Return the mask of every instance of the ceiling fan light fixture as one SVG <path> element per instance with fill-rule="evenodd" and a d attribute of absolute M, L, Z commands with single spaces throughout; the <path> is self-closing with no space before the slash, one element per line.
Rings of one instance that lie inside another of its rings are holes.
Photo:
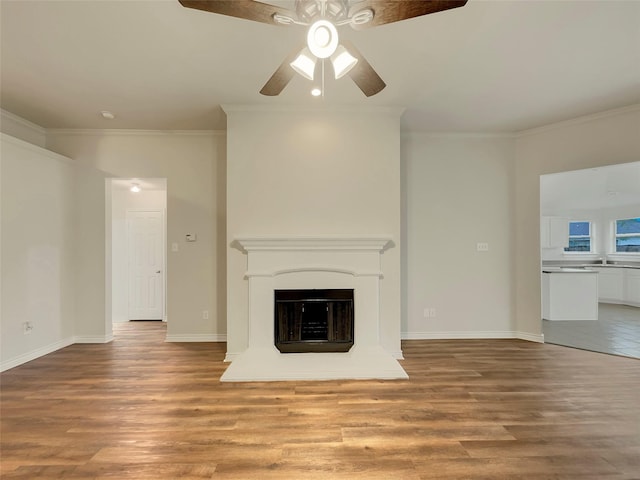
<path fill-rule="evenodd" d="M 312 53 L 305 47 L 294 61 L 290 63 L 291 68 L 304 77 L 310 80 L 314 80 L 314 75 L 317 59 L 313 57 Z"/>
<path fill-rule="evenodd" d="M 329 57 L 335 52 L 338 45 L 338 33 L 336 27 L 330 22 L 326 20 L 318 20 L 311 25 L 307 34 L 307 44 L 309 49 L 316 57 L 324 59 Z"/>
<path fill-rule="evenodd" d="M 347 49 L 343 46 L 339 45 L 334 54 L 330 58 L 334 71 L 335 79 L 340 79 L 352 69 L 357 63 L 358 59 L 349 53 Z"/>

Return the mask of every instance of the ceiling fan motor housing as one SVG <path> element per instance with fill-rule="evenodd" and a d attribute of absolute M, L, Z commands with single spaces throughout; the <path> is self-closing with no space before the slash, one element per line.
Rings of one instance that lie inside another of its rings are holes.
<path fill-rule="evenodd" d="M 316 20 L 323 18 L 335 23 L 346 19 L 348 14 L 348 0 L 296 0 L 295 9 L 299 21 L 305 23 L 311 24 Z"/>

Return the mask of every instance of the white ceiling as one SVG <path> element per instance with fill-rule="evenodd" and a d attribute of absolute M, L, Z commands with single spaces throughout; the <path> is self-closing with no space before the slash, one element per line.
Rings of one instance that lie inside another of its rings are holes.
<path fill-rule="evenodd" d="M 625 206 L 636 206 L 640 215 L 640 162 L 629 163 L 546 175 L 541 176 L 541 209 L 544 214 L 567 214 L 571 211 L 580 210 L 597 210 Z"/>
<path fill-rule="evenodd" d="M 327 79 L 325 99 L 310 98 L 310 82 L 297 76 L 279 97 L 265 97 L 257 93 L 290 50 L 303 44 L 304 28 L 273 26 L 184 8 L 175 0 L 131 0 L 29 1 L 0 0 L 1 30 L 1 108 L 48 128 L 224 129 L 227 123 L 220 104 L 367 106 L 405 107 L 403 128 L 443 132 L 513 132 L 640 102 L 640 1 L 494 1 L 472 0 L 464 7 L 357 32 L 343 26 L 339 33 L 353 41 L 389 86 L 379 94 L 367 99 L 349 78 Z M 100 110 L 111 110 L 118 118 L 110 121 L 100 117 Z"/>

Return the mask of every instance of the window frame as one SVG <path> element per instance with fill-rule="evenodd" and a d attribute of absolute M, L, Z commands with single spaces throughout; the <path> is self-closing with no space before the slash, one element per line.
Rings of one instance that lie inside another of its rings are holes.
<path fill-rule="evenodd" d="M 594 227 L 594 223 L 590 220 L 569 220 L 568 225 L 569 223 L 569 234 L 568 239 L 569 245 L 572 239 L 582 239 L 586 238 L 589 239 L 589 251 L 576 251 L 566 250 L 571 247 L 563 247 L 563 255 L 592 255 L 596 252 L 595 248 Z M 589 227 L 589 235 L 571 235 L 571 223 L 587 223 Z"/>
<path fill-rule="evenodd" d="M 611 254 L 616 255 L 640 255 L 640 252 L 626 252 L 617 250 L 618 246 L 618 238 L 622 238 L 639 237 L 640 233 L 636 233 L 618 234 L 617 230 L 618 222 L 622 220 L 627 220 L 640 219 L 640 217 L 631 217 L 627 218 L 618 218 L 613 220 L 612 229 L 613 229 L 612 242 L 612 250 Z"/>

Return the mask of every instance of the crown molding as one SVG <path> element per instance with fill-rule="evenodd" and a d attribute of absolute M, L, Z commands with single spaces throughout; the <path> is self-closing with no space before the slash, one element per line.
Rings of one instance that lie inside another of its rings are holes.
<path fill-rule="evenodd" d="M 47 130 L 43 127 L 27 120 L 4 109 L 0 109 L 0 118 L 5 119 L 5 118 L 24 127 L 25 127 L 40 135 L 46 135 Z"/>
<path fill-rule="evenodd" d="M 578 125 L 629 113 L 640 112 L 640 103 L 627 106 L 608 110 L 592 114 L 585 115 L 535 128 L 519 131 L 514 134 L 516 138 L 520 138 L 539 134 L 564 128 L 571 126 Z"/>
<path fill-rule="evenodd" d="M 74 160 L 68 157 L 59 154 L 47 149 L 4 133 L 0 133 L 0 137 L 3 143 L 5 142 L 13 144 L 25 150 L 29 150 L 57 161 L 64 163 L 71 164 L 75 164 Z"/>
<path fill-rule="evenodd" d="M 220 106 L 226 114 L 239 112 L 262 113 L 318 113 L 363 114 L 382 114 L 400 118 L 406 109 L 401 107 L 386 107 L 345 105 L 341 106 L 310 106 L 282 105 L 246 104 L 224 104 Z"/>
<path fill-rule="evenodd" d="M 59 129 L 53 128 L 51 129 L 46 129 L 46 134 L 54 136 L 57 135 L 82 136 L 194 136 L 213 137 L 226 136 L 226 130 L 155 130 L 133 129 Z"/>
<path fill-rule="evenodd" d="M 515 133 L 507 132 L 497 132 L 493 133 L 489 132 L 434 132 L 414 130 L 407 130 L 405 131 L 401 131 L 401 137 L 414 138 L 423 138 L 456 139 L 512 139 L 516 137 Z"/>

